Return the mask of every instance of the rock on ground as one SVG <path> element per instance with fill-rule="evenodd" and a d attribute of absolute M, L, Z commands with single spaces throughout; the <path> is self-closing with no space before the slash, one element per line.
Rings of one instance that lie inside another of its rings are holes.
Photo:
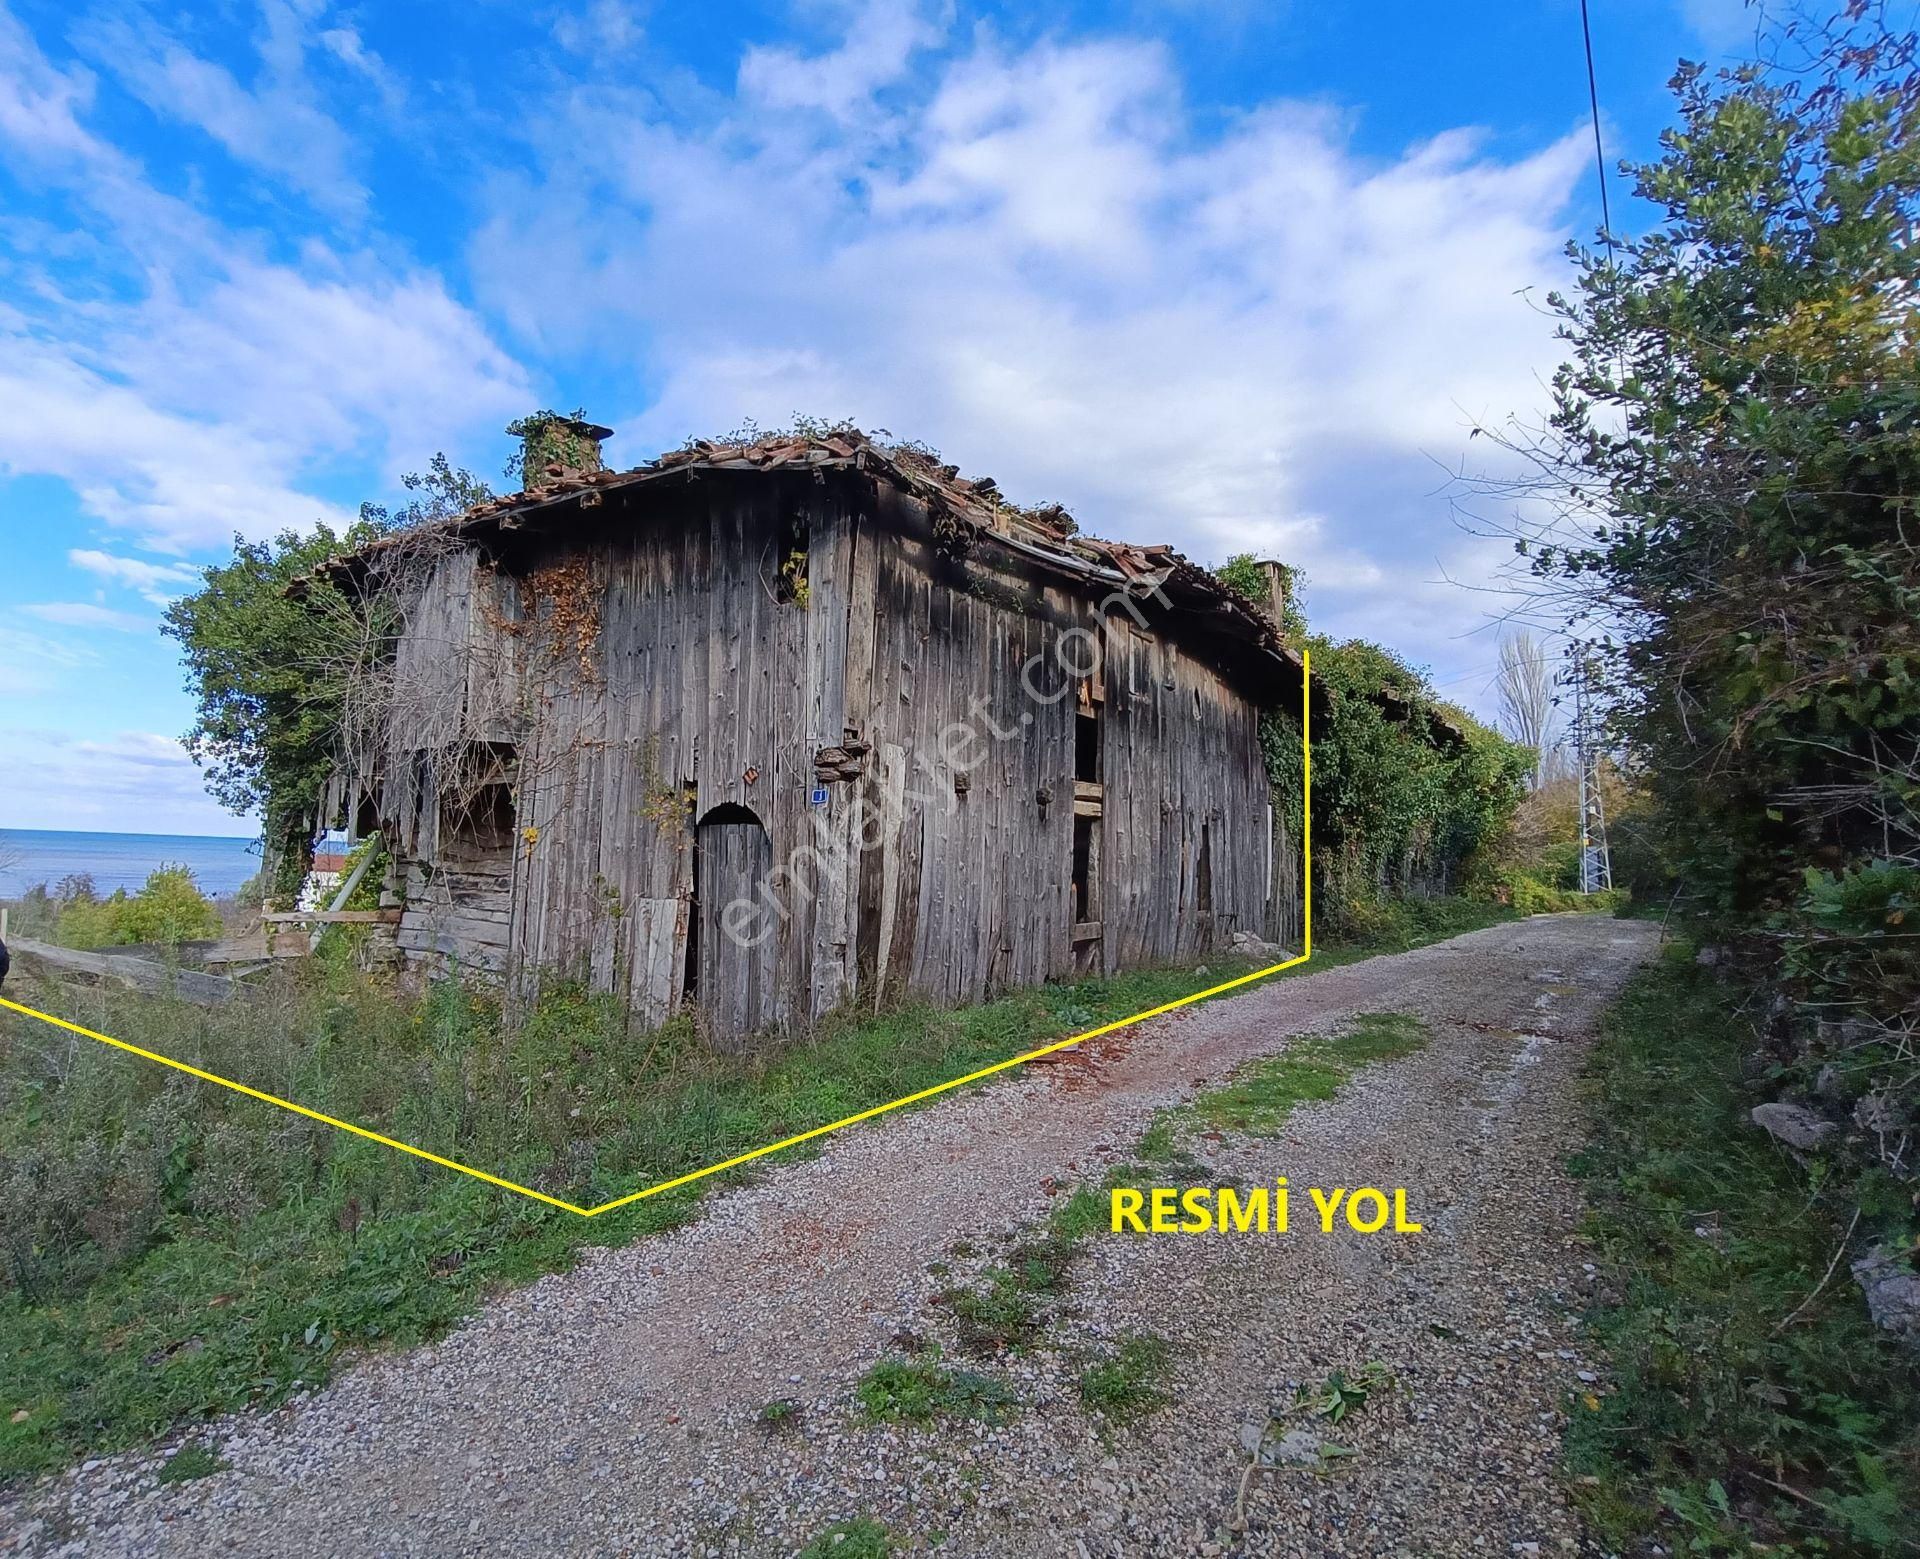
<path fill-rule="evenodd" d="M 1564 1414 L 1598 1389 L 1596 1366 L 1580 1357 L 1572 1320 L 1591 1274 L 1575 1231 L 1579 1197 L 1561 1167 L 1581 1137 L 1575 1080 L 1598 1011 L 1653 948 L 1653 927 L 1595 917 L 1538 917 L 1405 954 L 1279 981 L 1118 1034 L 1005 1082 L 830 1138 L 819 1157 L 724 1194 L 686 1230 L 617 1249 L 495 1301 L 438 1346 L 366 1360 L 330 1388 L 264 1418 L 236 1417 L 215 1427 L 226 1471 L 186 1484 L 155 1486 L 155 1457 L 108 1457 L 0 1502 L 0 1552 L 89 1556 L 791 1553 L 833 1522 L 867 1514 L 909 1551 L 1087 1556 L 1147 1554 L 1470 1555 L 1587 1551 L 1555 1471 Z M 1204 1138 L 1205 1183 L 1269 1183 L 1284 1173 L 1296 1191 L 1294 1231 L 1286 1236 L 1094 1237 L 1075 1266 L 1036 1349 L 979 1361 L 958 1360 L 950 1316 L 934 1297 L 957 1280 L 977 1277 L 1053 1198 L 1122 1159 L 1158 1108 L 1219 1083 L 1246 1060 L 1369 1011 L 1408 1011 L 1432 1030 L 1425 1050 L 1359 1072 L 1334 1100 L 1298 1109 L 1274 1139 Z M 1006 1423 L 871 1425 L 851 1395 L 901 1333 L 941 1343 L 948 1363 L 979 1369 L 1015 1393 L 1020 1409 Z M 1172 1345 L 1166 1402 L 1123 1428 L 1083 1409 L 1079 1373 L 1128 1334 L 1154 1334 Z M 1419 1236 L 1319 1234 L 1304 1187 L 1406 1187 Z M 1301 1420 L 1293 1402 L 1334 1372 L 1379 1363 L 1393 1381 L 1336 1426 Z M 1243 1478 L 1262 1430 L 1321 1433 L 1345 1453 L 1315 1465 L 1290 1455 Z M 799 1405 L 789 1428 L 757 1420 L 769 1400 Z"/>
<path fill-rule="evenodd" d="M 1773 1137 L 1791 1147 L 1806 1150 L 1818 1149 L 1837 1129 L 1835 1123 L 1822 1118 L 1806 1107 L 1786 1102 L 1776 1101 L 1755 1106 L 1750 1113 L 1753 1121 Z"/>

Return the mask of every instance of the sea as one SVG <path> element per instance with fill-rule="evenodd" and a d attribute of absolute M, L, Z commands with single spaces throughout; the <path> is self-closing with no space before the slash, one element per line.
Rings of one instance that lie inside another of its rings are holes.
<path fill-rule="evenodd" d="M 36 883 L 51 887 L 69 875 L 87 874 L 102 897 L 121 887 L 136 892 L 155 868 L 182 864 L 190 870 L 202 892 L 215 897 L 231 894 L 260 870 L 260 845 L 256 838 L 0 829 L 0 899 L 18 898 Z"/>

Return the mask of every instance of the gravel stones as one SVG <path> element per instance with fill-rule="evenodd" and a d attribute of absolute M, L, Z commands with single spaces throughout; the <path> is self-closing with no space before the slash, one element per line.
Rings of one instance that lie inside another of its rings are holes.
<path fill-rule="evenodd" d="M 1581 1135 L 1575 1080 L 1592 1019 L 1656 941 L 1653 927 L 1592 917 L 1537 917 L 1410 953 L 1275 982 L 1095 1042 L 1057 1064 L 826 1139 L 819 1158 L 778 1164 L 671 1235 L 585 1255 L 576 1269 L 499 1298 L 435 1347 L 366 1359 L 327 1389 L 271 1415 L 233 1417 L 195 1433 L 228 1470 L 166 1488 L 153 1481 L 165 1454 L 103 1458 L 0 1503 L 0 1553 L 94 1556 L 608 1554 L 762 1555 L 793 1552 L 834 1522 L 869 1514 L 909 1549 L 955 1554 L 1469 1554 L 1576 1551 L 1584 1541 L 1555 1475 L 1564 1405 L 1589 1390 L 1570 1318 L 1585 1285 L 1576 1190 L 1557 1166 Z M 1297 1109 L 1274 1138 L 1196 1141 L 1210 1182 L 1404 1187 L 1425 1234 L 1269 1236 L 1093 1236 L 1081 1249 L 1032 1352 L 962 1361 L 937 1294 L 981 1276 L 1044 1217 L 1056 1197 L 1126 1152 L 1159 1109 L 1221 1082 L 1244 1060 L 1382 1009 L 1419 1014 L 1432 1032 L 1424 1051 L 1360 1071 L 1335 1099 Z M 865 1422 L 852 1388 L 904 1331 L 1013 1388 L 1021 1410 L 1007 1422 L 949 1419 L 927 1428 Z M 1245 1530 L 1232 1530 L 1247 1425 L 1301 1388 L 1378 1360 L 1396 1380 L 1329 1433 L 1351 1456 L 1268 1469 L 1248 1482 Z M 1118 1430 L 1081 1407 L 1079 1373 L 1133 1333 L 1172 1344 L 1165 1406 Z M 795 1404 L 790 1427 L 769 1434 L 761 1411 L 781 1398 Z"/>

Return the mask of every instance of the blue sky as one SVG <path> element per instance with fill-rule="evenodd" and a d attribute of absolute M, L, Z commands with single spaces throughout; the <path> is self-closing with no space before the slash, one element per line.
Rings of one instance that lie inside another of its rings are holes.
<path fill-rule="evenodd" d="M 509 418 L 538 405 L 580 406 L 618 430 L 609 458 L 630 465 L 688 436 L 807 411 L 919 437 L 1020 500 L 1061 500 L 1096 534 L 1174 543 L 1202 562 L 1253 549 L 1303 564 L 1316 627 L 1381 639 L 1430 667 L 1448 696 L 1486 707 L 1489 599 L 1441 579 L 1489 580 L 1502 555 L 1456 527 L 1441 490 L 1474 418 L 1535 411 L 1558 353 L 1535 300 L 1565 278 L 1562 245 L 1598 220 L 1577 0 L 1438 6 L 1175 0 L 1021 9 L 876 0 L 713 7 L 658 3 L 333 5 L 320 0 L 154 6 L 0 4 L 0 826 L 245 833 L 206 797 L 176 741 L 192 712 L 158 614 L 232 539 L 345 516 L 440 450 L 499 482 Z M 1747 29 L 1738 0 L 1592 0 L 1609 155 L 1651 152 L 1677 57 L 1721 59 Z"/>

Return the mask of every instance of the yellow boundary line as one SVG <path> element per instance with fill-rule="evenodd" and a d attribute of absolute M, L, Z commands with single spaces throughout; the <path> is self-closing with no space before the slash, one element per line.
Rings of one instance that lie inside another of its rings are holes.
<path fill-rule="evenodd" d="M 194 1066 L 0 997 L 0 1007 L 239 1093 L 265 1103 L 584 1218 L 596 1217 L 915 1103 L 1266 978 L 1309 961 L 1312 952 L 1310 699 L 1310 658 L 1303 652 L 1302 706 L 1303 814 L 1303 953 L 1297 957 L 1013 1057 L 919 1091 L 589 1208 L 583 1207 Z"/>

